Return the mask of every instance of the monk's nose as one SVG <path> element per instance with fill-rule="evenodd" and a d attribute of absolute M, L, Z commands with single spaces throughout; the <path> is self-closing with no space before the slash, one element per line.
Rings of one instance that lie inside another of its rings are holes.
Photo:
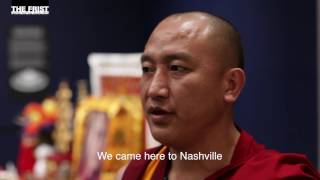
<path fill-rule="evenodd" d="M 168 83 L 169 79 L 168 76 L 164 71 L 158 70 L 157 70 L 153 76 L 151 80 L 151 82 L 148 91 L 148 96 L 155 99 L 163 99 L 168 98 L 169 94 L 169 90 L 168 86 L 169 82 Z"/>

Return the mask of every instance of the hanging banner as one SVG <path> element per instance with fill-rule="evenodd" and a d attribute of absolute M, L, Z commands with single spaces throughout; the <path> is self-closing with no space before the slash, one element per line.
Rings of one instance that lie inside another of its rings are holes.
<path fill-rule="evenodd" d="M 8 66 L 9 74 L 8 81 L 10 92 L 10 94 L 16 97 L 23 98 L 38 96 L 44 93 L 47 88 L 49 84 L 48 67 L 48 43 L 47 32 L 46 28 L 40 25 L 15 25 L 10 28 L 9 32 L 8 47 Z"/>

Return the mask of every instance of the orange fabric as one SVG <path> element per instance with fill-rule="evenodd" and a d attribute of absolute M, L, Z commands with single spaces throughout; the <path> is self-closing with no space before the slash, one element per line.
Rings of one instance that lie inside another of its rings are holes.
<path fill-rule="evenodd" d="M 161 160 L 159 159 L 155 160 L 152 160 L 147 167 L 146 171 L 145 172 L 142 179 L 145 180 L 150 180 L 152 177 L 157 167 Z M 159 154 L 164 154 L 165 150 L 166 152 L 167 146 L 163 146 L 165 147 L 162 147 L 158 153 Z"/>

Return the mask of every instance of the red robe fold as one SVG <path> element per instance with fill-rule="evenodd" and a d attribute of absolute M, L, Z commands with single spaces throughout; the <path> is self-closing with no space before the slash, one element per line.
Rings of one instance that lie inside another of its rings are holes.
<path fill-rule="evenodd" d="M 276 151 L 266 149 L 263 145 L 259 144 L 245 131 L 241 129 L 241 134 L 233 155 L 230 164 L 208 176 L 205 180 L 281 180 L 320 180 L 320 175 L 304 155 L 291 153 L 280 153 Z M 141 180 L 147 167 L 150 162 L 149 160 L 135 160 L 130 162 L 123 176 L 123 180 Z M 165 176 L 165 172 L 169 161 L 167 159 L 161 161 L 156 168 L 154 174 L 153 172 L 152 180 L 163 180 Z M 147 153 L 157 153 L 161 148 L 161 146 L 153 149 L 146 150 Z"/>

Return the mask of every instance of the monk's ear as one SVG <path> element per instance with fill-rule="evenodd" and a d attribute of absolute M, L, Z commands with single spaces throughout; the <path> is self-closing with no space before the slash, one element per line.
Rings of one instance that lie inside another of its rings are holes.
<path fill-rule="evenodd" d="M 245 73 L 243 69 L 239 68 L 230 68 L 224 75 L 224 101 L 228 103 L 232 103 L 236 101 L 241 92 L 242 88 L 243 89 L 245 82 Z"/>

